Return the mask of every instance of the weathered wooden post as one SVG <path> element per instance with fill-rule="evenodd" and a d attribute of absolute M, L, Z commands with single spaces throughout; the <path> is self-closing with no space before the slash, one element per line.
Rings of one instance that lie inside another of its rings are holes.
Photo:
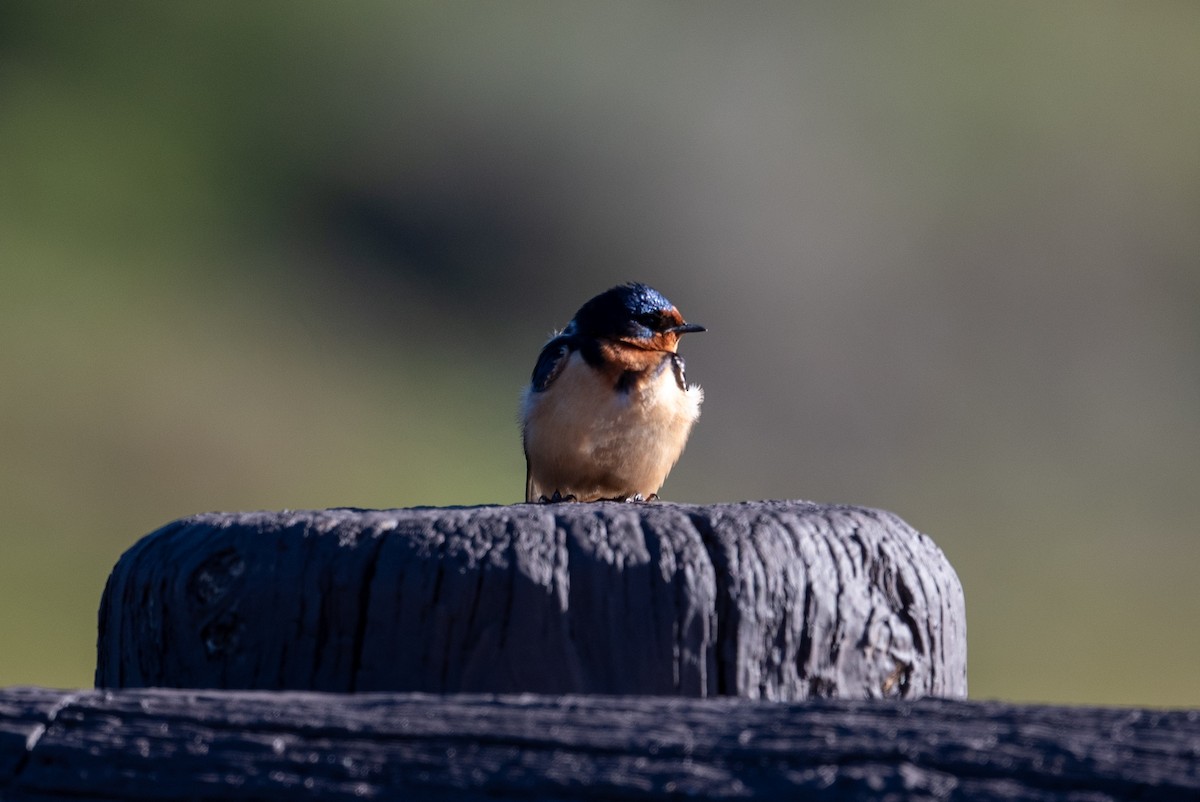
<path fill-rule="evenodd" d="M 255 800 L 399 798 L 472 802 L 493 799 L 564 800 L 733 799 L 1110 801 L 1200 799 L 1200 711 L 1046 707 L 965 701 L 965 607 L 958 579 L 934 543 L 887 512 L 796 501 L 703 506 L 605 503 L 376 511 L 349 510 L 203 515 L 178 521 L 142 539 L 119 560 L 101 604 L 96 690 L 0 689 L 0 800 Z"/>
<path fill-rule="evenodd" d="M 202 515 L 178 521 L 146 537 L 123 556 L 110 578 L 101 609 L 96 686 L 282 690 L 641 694 L 774 699 L 964 696 L 966 692 L 965 612 L 962 590 L 955 573 L 932 541 L 887 512 L 789 501 L 706 506 L 614 503 Z"/>

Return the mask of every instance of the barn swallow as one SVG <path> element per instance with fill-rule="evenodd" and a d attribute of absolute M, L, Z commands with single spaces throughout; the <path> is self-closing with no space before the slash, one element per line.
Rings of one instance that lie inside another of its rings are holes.
<path fill-rule="evenodd" d="M 681 454 L 704 399 L 701 387 L 686 384 L 683 359 L 677 352 L 680 336 L 686 333 L 706 331 L 703 326 L 686 322 L 675 306 L 657 291 L 641 283 L 628 283 L 603 292 L 585 303 L 563 330 L 550 338 L 542 348 L 521 402 L 524 451 L 527 465 L 526 501 L 652 500 Z"/>

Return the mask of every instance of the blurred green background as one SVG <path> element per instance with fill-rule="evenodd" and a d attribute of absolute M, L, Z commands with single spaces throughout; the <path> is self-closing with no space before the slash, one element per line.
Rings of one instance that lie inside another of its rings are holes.
<path fill-rule="evenodd" d="M 654 284 L 710 333 L 685 341 L 690 375 L 708 394 L 701 423 L 662 496 L 689 502 L 795 497 L 889 508 L 938 540 L 967 589 L 971 695 L 1025 701 L 1200 706 L 1200 543 L 1193 504 L 1200 462 L 1200 11 L 1198 3 L 421 3 L 37 2 L 0 4 L 0 685 L 90 685 L 97 604 L 109 568 L 139 536 L 177 517 L 208 510 L 515 502 L 524 489 L 515 403 L 542 341 L 590 295 L 631 278 Z"/>

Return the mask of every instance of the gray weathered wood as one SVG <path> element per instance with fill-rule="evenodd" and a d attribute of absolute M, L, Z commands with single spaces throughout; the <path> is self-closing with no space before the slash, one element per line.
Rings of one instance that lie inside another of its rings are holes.
<path fill-rule="evenodd" d="M 24 767 L 31 746 L 42 734 L 60 706 L 71 697 L 69 693 L 36 688 L 0 689 L 0 778 L 10 778 L 16 776 Z M 5 788 L 4 779 L 0 779 L 0 792 Z"/>
<path fill-rule="evenodd" d="M 1200 799 L 1200 712 L 1024 706 L 951 700 L 819 700 L 800 703 L 660 697 L 435 696 L 416 694 L 341 694 L 155 690 L 65 692 L 17 688 L 0 692 L 0 731 L 27 735 L 0 739 L 0 799 L 147 800 L 425 799 L 470 801 L 499 798 L 539 800 L 650 799 L 1023 800 L 1074 802 Z"/>
<path fill-rule="evenodd" d="M 967 690 L 963 589 L 935 543 L 887 512 L 789 501 L 710 505 L 611 503 L 199 515 L 176 522 L 142 539 L 123 556 L 111 575 L 102 603 L 96 684 L 100 687 L 173 687 L 283 690 L 657 694 L 762 698 L 963 696 Z"/>

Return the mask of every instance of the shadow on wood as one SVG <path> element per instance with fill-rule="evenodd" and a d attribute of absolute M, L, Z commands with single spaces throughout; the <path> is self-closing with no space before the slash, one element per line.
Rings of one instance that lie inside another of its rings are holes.
<path fill-rule="evenodd" d="M 916 800 L 920 799 L 1079 801 L 1200 799 L 1200 712 L 1019 706 L 936 699 L 909 701 L 822 700 L 799 703 L 657 697 L 454 696 L 129 690 L 114 692 L 11 689 L 0 691 L 0 799 L 244 800 L 402 798 L 449 800 L 718 799 Z"/>
<path fill-rule="evenodd" d="M 891 514 L 870 509 L 791 502 L 704 505 L 611 503 L 199 515 L 176 522 L 144 538 L 123 556 L 110 577 L 101 608 L 96 686 L 348 691 L 600 693 L 763 698 L 965 696 L 965 614 L 961 585 L 939 548 Z"/>

